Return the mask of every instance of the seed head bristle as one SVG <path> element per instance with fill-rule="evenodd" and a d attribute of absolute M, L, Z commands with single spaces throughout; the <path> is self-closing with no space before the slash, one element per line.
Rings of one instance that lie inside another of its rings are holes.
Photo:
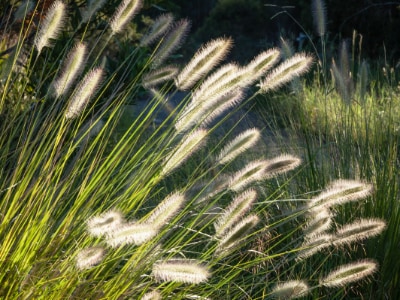
<path fill-rule="evenodd" d="M 112 210 L 95 217 L 90 218 L 87 222 L 87 228 L 89 233 L 93 236 L 102 236 L 110 233 L 116 230 L 122 226 L 125 222 L 124 218 L 121 212 L 115 210 Z"/>
<path fill-rule="evenodd" d="M 285 300 L 294 299 L 305 296 L 309 293 L 310 289 L 308 285 L 305 281 L 294 280 L 290 280 L 292 281 L 289 281 L 277 284 L 273 289 L 271 293 L 274 299 Z"/>
<path fill-rule="evenodd" d="M 148 33 L 141 38 L 140 45 L 143 46 L 147 46 L 152 44 L 153 43 L 162 36 L 170 29 L 174 19 L 173 15 L 170 13 L 165 13 L 167 14 L 163 14 L 156 18 Z"/>
<path fill-rule="evenodd" d="M 206 266 L 195 260 L 187 259 L 172 259 L 164 261 L 158 262 L 153 265 L 152 274 L 157 282 L 177 282 L 191 284 L 199 284 L 207 281 L 211 275 Z"/>
<path fill-rule="evenodd" d="M 143 4 L 143 0 L 122 0 L 122 1 L 117 8 L 110 21 L 110 25 L 112 32 L 112 34 L 120 33 L 123 29 L 138 12 L 141 8 Z"/>
<path fill-rule="evenodd" d="M 131 223 L 125 224 L 121 226 L 107 235 L 107 239 L 106 240 L 107 244 L 114 248 L 123 245 L 140 245 L 150 240 L 158 234 L 158 230 L 150 224 Z"/>
<path fill-rule="evenodd" d="M 82 250 L 77 254 L 76 259 L 76 265 L 78 269 L 82 270 L 90 268 L 102 261 L 105 254 L 105 250 L 101 247 L 91 247 Z"/>

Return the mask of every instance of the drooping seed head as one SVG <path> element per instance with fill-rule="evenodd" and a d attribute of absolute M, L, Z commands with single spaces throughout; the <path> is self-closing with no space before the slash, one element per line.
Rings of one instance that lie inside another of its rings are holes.
<path fill-rule="evenodd" d="M 165 13 L 167 14 L 163 14 L 156 18 L 148 33 L 141 38 L 140 45 L 142 46 L 146 46 L 150 45 L 166 33 L 171 27 L 172 23 L 174 19 L 173 15 L 170 13 Z"/>
<path fill-rule="evenodd" d="M 158 262 L 153 265 L 152 274 L 157 282 L 177 282 L 191 284 L 199 284 L 207 281 L 211 275 L 206 266 L 195 260 L 187 259 L 168 259 L 170 260 L 162 261 Z"/>
<path fill-rule="evenodd" d="M 129 224 L 125 224 L 110 233 L 107 237 L 106 242 L 112 247 L 117 247 L 123 245 L 136 245 L 138 246 L 150 240 L 157 235 L 158 231 L 155 227 L 150 224 L 130 223 Z"/>
<path fill-rule="evenodd" d="M 340 267 L 330 273 L 325 277 L 320 279 L 320 284 L 327 287 L 340 287 L 352 282 L 358 281 L 374 273 L 377 269 L 377 263 L 372 260 L 362 260 L 360 261 L 340 266 Z"/>
<path fill-rule="evenodd" d="M 279 156 L 274 158 L 267 161 L 268 163 L 265 170 L 267 178 L 270 178 L 276 176 L 280 174 L 285 173 L 298 167 L 301 163 L 301 159 L 297 157 L 293 156 L 289 154 L 283 154 Z"/>
<path fill-rule="evenodd" d="M 316 33 L 320 36 L 324 36 L 326 32 L 326 6 L 323 0 L 313 0 L 312 3 L 312 11 Z"/>
<path fill-rule="evenodd" d="M 90 218 L 87 222 L 87 228 L 89 233 L 93 236 L 102 236 L 108 234 L 122 226 L 125 222 L 124 218 L 121 212 L 115 210 L 112 210 L 95 217 Z"/>
<path fill-rule="evenodd" d="M 285 300 L 294 299 L 305 296 L 309 293 L 310 289 L 308 285 L 305 281 L 296 280 L 293 280 L 289 281 L 277 284 L 273 289 L 271 293 L 274 299 Z"/>
<path fill-rule="evenodd" d="M 229 51 L 232 45 L 232 40 L 225 38 L 220 38 L 211 41 L 202 46 L 202 48 L 195 54 L 191 60 L 179 74 L 177 77 L 175 82 L 178 89 L 183 90 L 187 90 L 191 88 L 195 83 L 216 66 L 226 55 Z"/>
<path fill-rule="evenodd" d="M 306 236 L 307 239 L 304 242 L 301 246 L 302 250 L 300 250 L 297 254 L 297 260 L 302 260 L 311 256 L 323 249 L 324 249 L 332 245 L 333 237 L 331 234 L 322 234 L 318 235 Z"/>
<path fill-rule="evenodd" d="M 321 207 L 322 208 L 318 210 L 314 209 L 313 211 L 312 209 L 306 225 L 303 229 L 303 231 L 308 238 L 314 236 L 319 235 L 323 233 L 331 228 L 333 215 L 331 211 L 327 208 Z"/>
<path fill-rule="evenodd" d="M 235 173 L 232 177 L 229 184 L 229 189 L 233 191 L 238 192 L 242 190 L 252 183 L 266 179 L 266 175 L 265 171 L 268 165 L 268 160 L 257 160 L 247 164 L 245 167 Z"/>
<path fill-rule="evenodd" d="M 162 83 L 164 83 L 174 78 L 179 71 L 177 67 L 171 66 L 164 66 L 166 67 L 159 68 L 155 70 L 153 70 L 149 72 L 143 76 L 143 82 L 142 84 L 144 88 L 149 89 L 154 87 Z"/>
<path fill-rule="evenodd" d="M 82 270 L 90 268 L 102 261 L 105 254 L 105 250 L 101 247 L 91 247 L 82 250 L 77 254 L 76 259 L 76 265 L 78 269 Z"/>

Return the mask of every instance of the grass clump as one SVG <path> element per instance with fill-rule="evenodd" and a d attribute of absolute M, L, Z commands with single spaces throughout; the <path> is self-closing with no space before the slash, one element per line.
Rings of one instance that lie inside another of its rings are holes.
<path fill-rule="evenodd" d="M 254 299 L 283 294 L 297 296 L 326 284 L 335 273 L 319 283 L 317 276 L 309 276 L 309 285 L 302 281 L 296 285 L 280 282 L 290 279 L 297 265 L 303 263 L 299 252 L 307 247 L 302 225 L 313 207 L 303 206 L 283 214 L 274 210 L 274 204 L 279 203 L 278 188 L 270 197 L 262 196 L 268 179 L 282 180 L 286 186 L 291 178 L 285 176 L 300 166 L 301 158 L 287 154 L 268 159 L 249 153 L 261 132 L 255 129 L 233 138 L 229 127 L 221 137 L 213 137 L 230 116 L 229 110 L 240 110 L 248 91 L 254 82 L 261 81 L 258 93 L 276 88 L 308 70 L 312 60 L 309 55 L 300 54 L 274 68 L 278 56 L 274 49 L 252 61 L 249 67 L 232 64 L 224 65 L 212 73 L 231 44 L 231 39 L 219 39 L 205 44 L 185 67 L 166 68 L 170 54 L 180 46 L 189 28 L 189 20 L 178 20 L 174 24 L 169 15 L 156 20 L 153 27 L 119 63 L 115 69 L 109 61 L 118 56 L 118 35 L 131 25 L 132 18 L 139 13 L 143 1 L 122 0 L 104 28 L 93 28 L 97 34 L 94 42 L 87 33 L 91 19 L 101 7 L 90 3 L 77 28 L 69 21 L 67 4 L 60 4 L 57 12 L 63 14 L 62 23 L 56 20 L 51 6 L 35 34 L 36 47 L 29 47 L 29 40 L 24 34 L 2 64 L 0 115 L 2 119 L 0 139 L 1 192 L 0 255 L 0 296 L 9 299 L 31 298 L 38 299 L 116 299 L 205 298 Z M 120 131 L 121 116 L 141 94 L 146 95 L 146 106 Z M 180 89 L 192 90 L 175 106 L 171 106 L 169 99 Z M 257 238 L 270 237 L 261 251 L 254 251 Z M 153 121 L 164 107 L 171 107 L 169 113 L 157 124 Z M 9 109 L 11 103 L 25 102 L 27 94 L 31 101 L 20 109 Z M 55 41 L 57 35 L 49 32 L 67 35 L 66 43 Z M 89 51 L 74 52 L 87 43 Z M 154 48 L 146 48 L 151 42 L 158 43 Z M 290 231 L 283 230 L 287 225 L 294 226 Z M 339 233 L 346 236 L 347 226 Z M 285 272 L 287 262 L 293 266 Z"/>

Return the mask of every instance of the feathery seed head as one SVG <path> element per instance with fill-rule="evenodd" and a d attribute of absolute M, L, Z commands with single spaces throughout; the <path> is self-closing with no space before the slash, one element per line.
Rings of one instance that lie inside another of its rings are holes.
<path fill-rule="evenodd" d="M 277 284 L 273 289 L 271 293 L 275 300 L 276 299 L 282 300 L 295 299 L 301 297 L 302 297 L 308 294 L 310 289 L 306 282 L 304 281 L 294 280 L 290 280 L 292 281 L 289 281 Z"/>
<path fill-rule="evenodd" d="M 277 88 L 282 86 L 296 77 L 301 75 L 308 71 L 313 61 L 312 57 L 302 53 L 297 53 L 290 58 L 286 60 L 277 67 L 270 72 L 265 79 L 260 82 L 259 86 L 262 91 L 266 92 L 277 89 Z"/>
<path fill-rule="evenodd" d="M 172 27 L 163 39 L 161 44 L 154 55 L 152 66 L 153 69 L 159 67 L 168 57 L 171 54 L 180 47 L 186 36 L 190 28 L 190 23 L 187 19 L 183 19 L 174 23 Z"/>
<path fill-rule="evenodd" d="M 223 148 L 217 158 L 217 164 L 225 164 L 233 160 L 239 155 L 249 149 L 256 144 L 260 137 L 260 132 L 257 128 L 253 128 L 245 131 L 241 133 L 235 138 L 227 145 Z"/>
<path fill-rule="evenodd" d="M 179 192 L 170 195 L 161 202 L 145 219 L 144 223 L 149 224 L 153 226 L 158 230 L 168 222 L 172 218 L 177 214 L 179 210 L 183 205 L 185 201 L 185 195 Z"/>
<path fill-rule="evenodd" d="M 182 141 L 172 152 L 169 156 L 165 159 L 163 168 L 160 175 L 164 176 L 168 174 L 172 171 L 178 167 L 185 161 L 197 150 L 205 143 L 208 131 L 204 129 L 197 129 L 190 133 L 185 135 L 182 139 Z"/>
<path fill-rule="evenodd" d="M 266 174 L 265 171 L 268 166 L 269 162 L 265 160 L 257 160 L 247 164 L 244 168 L 234 174 L 231 179 L 229 185 L 229 189 L 233 191 L 238 192 L 242 190 L 250 184 L 254 182 L 260 181 L 266 178 Z"/>
<path fill-rule="evenodd" d="M 293 45 L 288 41 L 282 37 L 280 37 L 280 50 L 283 58 L 286 59 L 290 58 L 294 53 Z"/>
<path fill-rule="evenodd" d="M 51 40 L 56 38 L 60 32 L 66 17 L 66 5 L 61 1 L 57 0 L 53 2 L 53 3 L 48 10 L 39 28 L 34 40 L 34 44 L 40 54 L 42 48 L 47 46 L 51 46 Z"/>
<path fill-rule="evenodd" d="M 153 290 L 154 291 L 149 292 L 142 296 L 141 300 L 162 300 L 161 294 L 157 291 Z"/>
<path fill-rule="evenodd" d="M 315 197 L 311 199 L 309 203 L 309 207 L 311 208 L 319 206 L 330 207 L 348 202 L 357 200 L 362 199 L 372 194 L 373 190 L 373 186 L 371 184 L 367 184 L 360 181 L 352 180 L 336 180 L 329 185 L 322 193 Z"/>
<path fill-rule="evenodd" d="M 279 174 L 285 173 L 296 168 L 297 167 L 301 164 L 301 159 L 298 158 L 289 154 L 284 154 L 267 161 L 268 163 L 265 170 L 267 178 L 270 178 L 275 176 Z"/>
<path fill-rule="evenodd" d="M 312 10 L 314 21 L 315 29 L 318 36 L 324 36 L 326 32 L 326 6 L 323 0 L 313 0 L 312 3 Z"/>
<path fill-rule="evenodd" d="M 157 18 L 154 22 L 150 29 L 149 33 L 145 35 L 141 38 L 140 45 L 142 46 L 146 46 L 150 45 L 167 32 L 170 28 L 174 19 L 173 15 L 170 13 L 166 13 L 168 14 L 163 14 L 158 17 Z"/>
<path fill-rule="evenodd" d="M 235 197 L 231 204 L 227 207 L 225 211 L 216 221 L 214 225 L 216 232 L 215 236 L 220 237 L 224 236 L 228 230 L 244 216 L 244 214 L 250 210 L 252 205 L 256 199 L 257 195 L 256 190 L 250 189 Z"/>
<path fill-rule="evenodd" d="M 157 235 L 158 231 L 153 225 L 149 224 L 129 223 L 130 224 L 125 224 L 108 234 L 106 242 L 112 247 L 117 247 L 123 245 L 128 245 L 132 244 L 137 246 L 142 244 L 150 240 Z"/>
<path fill-rule="evenodd" d="M 142 82 L 143 87 L 147 89 L 155 87 L 155 86 L 165 82 L 174 78 L 179 71 L 177 67 L 171 66 L 166 66 L 155 70 L 153 70 L 143 76 L 143 84 Z"/>
<path fill-rule="evenodd" d="M 345 225 L 338 229 L 333 243 L 336 246 L 344 244 L 349 244 L 355 241 L 360 241 L 370 237 L 376 236 L 382 233 L 382 231 L 386 228 L 386 224 L 383 220 L 375 219 L 361 219 L 349 224 Z"/>
<path fill-rule="evenodd" d="M 104 72 L 102 68 L 95 68 L 88 72 L 78 86 L 73 94 L 65 113 L 65 117 L 68 119 L 72 119 L 78 117 L 85 107 L 89 101 L 92 96 L 96 93 L 101 83 L 103 76 Z"/>
<path fill-rule="evenodd" d="M 78 269 L 82 270 L 90 268 L 95 265 L 102 261 L 103 258 L 105 254 L 105 250 L 103 248 L 99 247 L 92 247 L 81 250 L 77 255 L 76 258 L 76 265 Z"/>
<path fill-rule="evenodd" d="M 86 53 L 86 46 L 82 43 L 78 43 L 68 54 L 66 59 L 62 67 L 62 72 L 60 76 L 51 84 L 51 88 L 56 98 L 57 98 L 66 93 L 67 93 L 70 88 L 76 79 L 80 74 L 84 66 L 86 58 L 85 59 Z"/>
<path fill-rule="evenodd" d="M 116 230 L 122 226 L 125 222 L 124 218 L 121 212 L 115 210 L 112 210 L 95 217 L 90 218 L 87 222 L 87 228 L 89 233 L 93 236 L 102 236 L 110 233 Z"/>
<path fill-rule="evenodd" d="M 154 264 L 153 267 L 152 273 L 156 281 L 161 282 L 177 282 L 191 284 L 198 284 L 207 281 L 211 275 L 207 267 L 203 265 L 199 262 L 195 260 L 185 259 L 170 259 L 168 260 L 159 262 Z"/>
<path fill-rule="evenodd" d="M 187 90 L 191 88 L 195 83 L 216 66 L 226 55 L 230 49 L 232 45 L 232 40 L 225 38 L 220 38 L 211 41 L 204 45 L 202 47 L 193 57 L 191 60 L 180 73 L 176 79 L 175 83 L 178 89 L 183 90 Z"/>
<path fill-rule="evenodd" d="M 250 231 L 252 229 L 259 223 L 259 217 L 255 215 L 249 215 L 243 219 L 230 229 L 225 234 L 219 242 L 215 252 L 216 255 L 223 255 L 227 254 L 236 246 L 242 242 Z"/>
<path fill-rule="evenodd" d="M 372 274 L 377 270 L 377 263 L 372 260 L 362 260 L 357 262 L 344 265 L 341 266 L 337 269 L 328 274 L 325 278 L 320 279 L 320 284 L 327 287 L 339 287 L 344 286 L 348 283 L 354 282 L 363 279 L 363 278 Z"/>
<path fill-rule="evenodd" d="M 258 55 L 246 66 L 242 69 L 243 75 L 243 79 L 246 84 L 243 84 L 246 86 L 251 84 L 260 79 L 269 70 L 277 63 L 280 57 L 280 52 L 277 48 L 273 48 L 263 52 Z"/>
<path fill-rule="evenodd" d="M 328 208 L 322 208 L 319 210 L 311 210 L 310 216 L 308 221 L 306 225 L 303 230 L 309 240 L 311 236 L 313 236 L 321 234 L 331 228 L 333 215 Z"/>
<path fill-rule="evenodd" d="M 322 234 L 318 235 L 306 236 L 307 239 L 304 242 L 301 247 L 305 249 L 298 251 L 297 260 L 301 260 L 309 257 L 321 250 L 326 248 L 332 245 L 333 236 L 329 234 Z"/>
<path fill-rule="evenodd" d="M 114 14 L 111 18 L 110 25 L 112 32 L 112 34 L 115 34 L 121 32 L 126 25 L 138 12 L 141 8 L 143 3 L 143 0 L 123 0 L 117 8 L 115 13 Z"/>

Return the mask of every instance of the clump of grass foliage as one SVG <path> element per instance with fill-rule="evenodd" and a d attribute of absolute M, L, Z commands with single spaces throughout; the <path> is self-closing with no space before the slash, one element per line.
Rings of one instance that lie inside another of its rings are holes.
<path fill-rule="evenodd" d="M 273 90 L 307 71 L 312 61 L 311 56 L 299 53 L 277 65 L 280 52 L 275 49 L 264 51 L 246 66 L 228 63 L 218 67 L 232 45 L 230 38 L 221 38 L 205 44 L 183 68 L 168 64 L 168 58 L 182 43 L 189 30 L 189 20 L 176 20 L 169 14 L 160 16 L 131 50 L 120 56 L 118 47 L 126 27 L 131 26 L 142 5 L 141 0 L 122 0 L 112 16 L 102 17 L 109 25 L 97 28 L 91 24 L 104 1 L 92 2 L 82 9 L 82 19 L 72 23 L 67 4 L 56 0 L 41 19 L 32 42 L 27 34 L 32 23 L 29 1 L 22 2 L 17 44 L 1 61 L 0 206 L 0 296 L 7 299 L 252 299 L 278 298 L 287 299 L 323 294 L 334 295 L 338 288 L 372 274 L 379 265 L 373 260 L 361 260 L 341 266 L 328 267 L 322 262 L 312 260 L 316 252 L 341 254 L 342 249 L 381 233 L 385 227 L 384 220 L 359 218 L 355 223 L 334 226 L 337 207 L 369 197 L 373 191 L 372 185 L 358 180 L 334 180 L 319 194 L 310 199 L 283 199 L 277 195 L 289 195 L 287 173 L 299 167 L 301 159 L 289 154 L 267 159 L 251 152 L 260 141 L 261 132 L 258 128 L 244 130 L 237 136 L 230 127 L 220 131 L 231 114 L 253 99 L 252 86 L 258 83 L 255 95 Z M 121 117 L 128 106 L 144 94 L 149 95 L 146 106 L 121 133 Z M 187 96 L 157 125 L 153 119 L 165 106 L 171 107 L 169 100 L 179 89 L 187 91 Z M 267 181 L 275 180 L 281 186 L 269 191 Z M 110 61 L 116 58 L 120 59 L 114 69 Z M 311 264 L 312 273 L 305 270 Z"/>
<path fill-rule="evenodd" d="M 257 108 L 277 136 L 282 137 L 282 127 L 289 133 L 289 141 L 281 140 L 293 150 L 293 154 L 303 156 L 308 163 L 296 178 L 296 183 L 300 191 L 317 190 L 335 177 L 358 178 L 374 184 L 375 191 L 371 199 L 362 205 L 358 203 L 347 203 L 334 212 L 336 219 L 342 223 L 348 223 L 362 216 L 382 218 L 388 221 L 385 232 L 372 242 L 363 243 L 346 254 L 355 259 L 364 257 L 366 252 L 380 263 L 380 271 L 376 281 L 353 296 L 357 298 L 384 299 L 399 299 L 399 277 L 400 263 L 397 258 L 398 246 L 400 242 L 399 230 L 400 226 L 399 184 L 398 171 L 400 163 L 399 158 L 399 111 L 400 107 L 398 78 L 396 67 L 392 67 L 385 61 L 383 65 L 380 61 L 370 62 L 362 59 L 362 36 L 354 32 L 351 43 L 343 43 L 337 47 L 339 52 L 333 59 L 329 59 L 326 50 L 329 36 L 326 25 L 327 10 L 323 0 L 315 0 L 313 3 L 316 32 L 319 38 L 314 46 L 318 62 L 314 73 L 306 80 L 295 79 L 284 91 L 259 98 Z M 319 211 L 318 222 L 310 222 L 311 229 L 317 226 L 321 228 L 333 226 L 329 221 L 333 211 Z M 288 40 L 282 39 L 282 52 L 288 59 L 294 52 Z M 336 256 L 326 265 L 331 267 L 344 261 L 343 256 Z M 354 293 L 347 289 L 342 295 L 346 297 Z M 316 255 L 314 259 L 324 261 L 326 257 Z M 320 241 L 329 240 L 330 236 L 322 235 Z"/>

